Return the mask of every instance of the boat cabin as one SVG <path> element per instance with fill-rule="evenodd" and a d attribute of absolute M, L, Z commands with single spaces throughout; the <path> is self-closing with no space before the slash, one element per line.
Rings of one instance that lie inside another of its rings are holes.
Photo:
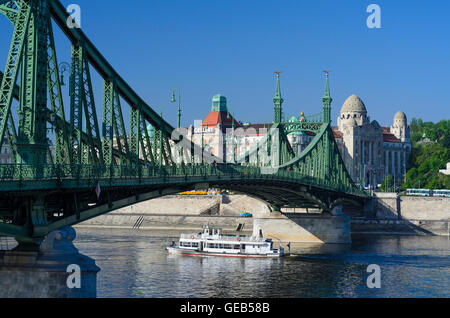
<path fill-rule="evenodd" d="M 226 235 L 222 234 L 222 229 L 206 226 L 204 226 L 201 233 L 195 234 L 182 234 L 180 238 L 179 248 L 186 250 L 196 251 L 208 253 L 221 254 L 240 254 L 257 255 L 278 253 L 278 250 L 273 249 L 273 243 L 271 239 L 265 239 L 261 236 L 257 237 L 252 236 Z"/>

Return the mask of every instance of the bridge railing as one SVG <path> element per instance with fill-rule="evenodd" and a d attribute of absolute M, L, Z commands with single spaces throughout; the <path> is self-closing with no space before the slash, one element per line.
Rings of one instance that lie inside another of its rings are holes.
<path fill-rule="evenodd" d="M 224 165 L 207 164 L 209 165 L 176 165 L 172 166 L 114 165 L 0 165 L 0 181 L 15 181 L 64 180 L 94 180 L 98 181 L 111 179 L 118 180 L 155 179 L 184 178 L 186 179 L 195 177 L 212 178 L 227 178 L 254 179 L 280 181 L 290 181 L 320 188 L 326 190 L 343 192 L 358 195 L 366 195 L 366 193 L 354 187 L 337 183 L 332 180 L 319 178 L 301 173 L 297 171 L 285 169 L 279 169 L 272 173 L 266 173 L 262 167 L 236 165 L 232 164 Z"/>

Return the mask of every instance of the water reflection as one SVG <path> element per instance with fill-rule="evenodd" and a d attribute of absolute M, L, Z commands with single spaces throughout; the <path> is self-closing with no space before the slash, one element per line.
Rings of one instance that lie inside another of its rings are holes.
<path fill-rule="evenodd" d="M 174 237 L 152 237 L 152 232 L 120 230 L 83 230 L 78 231 L 77 247 L 84 253 L 95 259 L 102 270 L 98 275 L 98 297 L 283 297 L 450 297 L 450 264 L 449 241 L 444 237 L 428 237 L 364 236 L 354 237 L 352 245 L 343 245 L 291 244 L 291 252 L 294 256 L 277 259 L 251 259 L 175 256 L 169 256 L 164 248 Z M 371 264 L 379 264 L 382 272 L 382 288 L 375 290 L 367 288 L 367 267 Z"/>

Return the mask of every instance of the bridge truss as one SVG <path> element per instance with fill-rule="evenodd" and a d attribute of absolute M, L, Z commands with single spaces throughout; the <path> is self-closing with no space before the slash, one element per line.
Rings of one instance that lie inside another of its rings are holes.
<path fill-rule="evenodd" d="M 319 119 L 299 122 L 281 122 L 282 101 L 278 77 L 275 104 L 274 124 L 264 139 L 252 150 L 237 159 L 237 163 L 221 165 L 203 163 L 195 158 L 195 154 L 203 155 L 203 150 L 189 141 L 187 151 L 182 154 L 184 162 L 179 162 L 177 156 L 179 150 L 171 139 L 174 129 L 141 98 L 113 68 L 79 28 L 72 28 L 67 25 L 69 15 L 58 0 L 15 0 L 0 2 L 0 11 L 12 24 L 14 29 L 4 73 L 0 75 L 0 145 L 7 143 L 12 153 L 14 163 L 0 165 L 0 235 L 14 236 L 21 242 L 39 241 L 51 231 L 66 225 L 72 225 L 118 208 L 149 199 L 190 189 L 200 184 L 243 192 L 268 202 L 275 211 L 288 206 L 319 208 L 327 212 L 344 200 L 362 203 L 368 196 L 354 185 L 341 159 L 330 125 L 331 98 L 329 94 L 328 75 L 323 111 Z M 69 96 L 64 99 L 53 31 L 54 24 L 61 29 L 71 44 Z M 295 131 L 310 131 L 316 133 L 316 137 L 300 155 L 295 154 L 286 136 Z M 98 115 L 91 71 L 96 72 L 103 79 L 102 114 Z M 70 118 L 66 119 L 64 100 L 70 100 Z M 129 112 L 129 126 L 125 126 L 124 111 Z M 151 124 L 156 132 L 151 136 L 146 128 Z M 18 110 L 12 108 L 13 100 L 18 100 Z"/>

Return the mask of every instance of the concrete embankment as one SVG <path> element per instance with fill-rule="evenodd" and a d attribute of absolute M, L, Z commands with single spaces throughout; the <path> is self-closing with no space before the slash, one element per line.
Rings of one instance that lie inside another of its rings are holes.
<path fill-rule="evenodd" d="M 263 202 L 241 195 L 217 195 L 213 196 L 169 196 L 144 202 L 111 212 L 79 224 L 77 227 L 98 227 L 121 228 L 148 230 L 196 231 L 200 231 L 203 225 L 209 225 L 215 227 L 220 227 L 225 231 L 236 231 L 239 227 L 242 233 L 251 233 L 253 229 L 253 218 L 242 217 L 241 214 L 247 212 L 255 216 L 261 214 L 267 214 L 269 210 Z"/>
<path fill-rule="evenodd" d="M 399 196 L 395 193 L 376 193 L 374 201 L 374 210 L 367 215 L 352 218 L 351 229 L 352 233 L 398 234 L 425 235 L 439 235 L 450 236 L 450 198 L 440 197 Z"/>
<path fill-rule="evenodd" d="M 244 232 L 251 233 L 255 222 L 261 222 L 273 216 L 268 207 L 264 202 L 242 195 L 218 195 L 216 196 L 169 196 L 148 201 L 117 210 L 82 223 L 76 227 L 103 227 L 154 230 L 197 231 L 204 225 L 220 227 L 227 231 L 234 231 L 240 226 Z M 350 233 L 399 234 L 426 235 L 450 235 L 450 198 L 437 198 L 400 196 L 390 193 L 376 194 L 374 208 L 370 214 L 365 214 L 361 210 L 359 215 L 352 215 Z M 290 211 L 285 211 L 284 215 L 289 217 L 294 222 L 313 222 L 315 212 L 307 214 L 301 208 Z M 245 212 L 253 214 L 253 218 L 245 218 L 240 215 Z"/>
<path fill-rule="evenodd" d="M 402 220 L 380 219 L 353 218 L 351 221 L 351 233 L 354 234 L 360 233 L 369 234 L 384 234 L 407 235 L 431 235 L 450 236 L 450 221 L 435 221 L 413 220 Z"/>

